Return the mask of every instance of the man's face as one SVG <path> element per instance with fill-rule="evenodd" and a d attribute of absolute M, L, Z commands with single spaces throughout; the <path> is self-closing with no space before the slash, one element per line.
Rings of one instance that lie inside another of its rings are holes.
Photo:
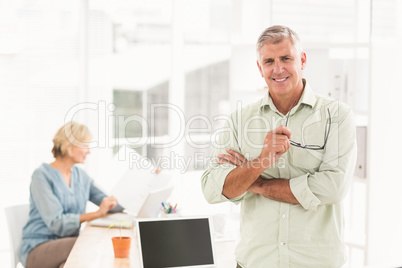
<path fill-rule="evenodd" d="M 257 61 L 258 68 L 268 87 L 271 95 L 274 99 L 285 98 L 292 98 L 303 90 L 302 71 L 306 64 L 306 54 L 303 52 L 298 52 L 292 43 L 289 37 L 277 44 L 266 43 L 259 49 L 260 57 Z"/>

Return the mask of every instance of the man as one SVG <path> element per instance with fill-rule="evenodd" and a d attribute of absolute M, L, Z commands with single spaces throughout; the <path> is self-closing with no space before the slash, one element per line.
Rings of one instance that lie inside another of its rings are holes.
<path fill-rule="evenodd" d="M 241 204 L 241 238 L 236 250 L 237 267 L 251 268 L 262 267 L 318 267 L 322 268 L 341 267 L 346 261 L 343 237 L 344 231 L 343 211 L 341 202 L 347 192 L 351 182 L 356 159 L 355 125 L 351 109 L 344 104 L 315 94 L 302 76 L 302 71 L 306 66 L 306 53 L 302 51 L 298 35 L 288 27 L 280 26 L 272 26 L 264 31 L 260 36 L 257 43 L 257 66 L 268 87 L 268 93 L 263 99 L 232 114 L 220 136 L 220 146 L 215 150 L 209 167 L 202 176 L 202 187 L 204 195 L 208 202 L 213 203 L 228 201 Z"/>

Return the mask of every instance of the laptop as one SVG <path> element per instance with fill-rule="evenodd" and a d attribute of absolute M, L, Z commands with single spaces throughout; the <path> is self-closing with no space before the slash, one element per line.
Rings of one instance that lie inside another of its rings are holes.
<path fill-rule="evenodd" d="M 179 217 L 175 218 L 139 219 L 136 222 L 136 227 L 140 260 L 140 264 L 142 268 L 190 267 L 192 268 L 207 267 L 216 267 L 213 244 L 211 223 L 209 217 Z"/>
<path fill-rule="evenodd" d="M 89 223 L 94 226 L 108 227 L 112 224 L 124 219 L 125 225 L 120 226 L 124 228 L 129 228 L 133 227 L 134 221 L 140 218 L 152 218 L 157 217 L 160 211 L 162 201 L 165 202 L 170 195 L 173 190 L 173 185 L 165 188 L 153 191 L 148 194 L 145 200 L 137 213 L 128 209 L 126 209 L 121 213 L 113 213 L 103 217 L 94 220 Z M 119 227 L 117 223 L 115 227 Z"/>
<path fill-rule="evenodd" d="M 153 218 L 157 217 L 160 211 L 161 206 L 162 202 L 166 202 L 173 190 L 173 186 L 170 186 L 165 188 L 154 191 L 148 194 L 148 195 L 136 216 L 136 218 Z M 135 215 L 135 214 L 128 212 L 129 213 L 133 215 Z"/>

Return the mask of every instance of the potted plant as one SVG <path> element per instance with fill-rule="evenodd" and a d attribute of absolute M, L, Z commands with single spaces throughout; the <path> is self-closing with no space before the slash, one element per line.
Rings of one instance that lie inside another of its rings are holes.
<path fill-rule="evenodd" d="M 124 219 L 120 220 L 116 220 L 116 223 L 113 223 L 108 227 L 111 228 L 116 225 L 118 225 L 120 234 L 120 236 L 118 236 L 112 237 L 112 241 L 113 245 L 115 258 L 128 258 L 129 256 L 130 249 L 131 243 L 131 237 L 126 236 L 122 236 L 122 229 L 123 225 L 129 226 L 130 224 L 124 221 L 126 220 Z"/>

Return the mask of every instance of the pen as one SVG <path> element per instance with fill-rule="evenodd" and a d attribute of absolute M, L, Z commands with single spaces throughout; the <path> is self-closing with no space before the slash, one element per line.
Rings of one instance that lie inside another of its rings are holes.
<path fill-rule="evenodd" d="M 172 214 L 176 212 L 177 206 L 177 205 L 176 203 L 174 207 L 168 202 L 161 202 L 162 208 L 164 212 L 164 213 L 168 214 Z"/>

